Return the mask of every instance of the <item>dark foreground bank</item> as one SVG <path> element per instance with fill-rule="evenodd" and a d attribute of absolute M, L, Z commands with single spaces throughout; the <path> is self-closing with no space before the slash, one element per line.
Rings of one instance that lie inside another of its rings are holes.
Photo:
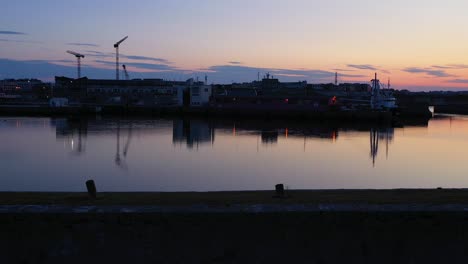
<path fill-rule="evenodd" d="M 0 263 L 6 263 L 466 263 L 468 242 L 467 213 L 378 213 L 372 212 L 296 213 L 283 213 L 251 214 L 32 214 L 3 214 L 0 218 Z"/>
<path fill-rule="evenodd" d="M 287 193 L 288 198 L 274 198 L 275 192 L 180 193 L 100 193 L 97 200 L 90 200 L 86 194 L 72 193 L 0 193 L 1 208 L 81 208 L 81 211 L 65 212 L 49 210 L 0 210 L 0 263 L 466 263 L 468 259 L 468 213 L 464 208 L 468 208 L 468 190 L 391 190 L 387 191 L 296 191 Z M 128 210 L 102 211 L 98 208 L 200 208 L 191 212 L 155 210 L 142 212 Z M 211 211 L 206 208 L 230 208 L 236 206 L 240 208 L 293 208 L 289 211 L 281 210 L 266 211 L 258 210 Z M 363 210 L 329 210 L 338 205 L 362 206 Z M 416 210 L 416 209 L 455 206 L 456 210 Z M 317 208 L 316 210 L 293 210 L 299 205 Z M 388 207 L 407 208 L 399 211 L 374 209 Z"/>

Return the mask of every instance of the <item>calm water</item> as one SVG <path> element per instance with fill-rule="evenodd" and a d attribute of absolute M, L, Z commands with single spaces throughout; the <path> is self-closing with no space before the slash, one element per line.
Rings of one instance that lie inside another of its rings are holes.
<path fill-rule="evenodd" d="M 86 179 L 94 179 L 100 191 L 211 191 L 234 190 L 271 190 L 276 183 L 283 183 L 291 189 L 392 188 L 428 188 L 445 187 L 468 188 L 468 117 L 458 116 L 438 116 L 427 123 L 399 128 L 346 127 L 318 125 L 292 124 L 256 121 L 159 120 L 133 120 L 103 119 L 76 120 L 41 118 L 0 118 L 0 150 L 1 180 L 0 191 L 84 191 Z"/>

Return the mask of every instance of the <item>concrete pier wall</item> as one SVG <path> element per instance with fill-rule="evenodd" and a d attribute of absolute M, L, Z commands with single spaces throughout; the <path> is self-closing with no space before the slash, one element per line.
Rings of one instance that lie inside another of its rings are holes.
<path fill-rule="evenodd" d="M 280 213 L 147 213 L 60 214 L 52 213 L 31 214 L 27 213 L 0 213 L 0 263 L 465 263 L 468 259 L 468 213 L 460 212 L 347 212 L 284 212 Z"/>

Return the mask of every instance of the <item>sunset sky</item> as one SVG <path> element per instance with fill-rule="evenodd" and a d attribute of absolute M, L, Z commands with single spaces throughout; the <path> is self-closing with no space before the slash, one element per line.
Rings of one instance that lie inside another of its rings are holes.
<path fill-rule="evenodd" d="M 257 79 L 257 73 L 270 72 L 283 81 L 306 80 L 311 83 L 333 82 L 335 70 L 340 74 L 340 82 L 368 82 L 376 71 L 385 82 L 390 77 L 394 88 L 416 90 L 468 90 L 468 7 L 467 0 L 404 0 L 382 1 L 354 0 L 229 0 L 140 0 L 136 1 L 118 0 L 111 1 L 97 0 L 66 1 L 52 0 L 16 0 L 3 2 L 0 20 L 0 78 L 39 78 L 50 82 L 56 76 L 76 77 L 76 59 L 65 50 L 71 50 L 85 54 L 81 75 L 91 78 L 115 78 L 115 58 L 113 44 L 125 36 L 130 36 L 121 46 L 121 63 L 127 65 L 131 78 L 145 77 L 184 80 L 191 77 L 203 78 L 206 73 L 210 82 L 222 83 L 251 81 Z"/>

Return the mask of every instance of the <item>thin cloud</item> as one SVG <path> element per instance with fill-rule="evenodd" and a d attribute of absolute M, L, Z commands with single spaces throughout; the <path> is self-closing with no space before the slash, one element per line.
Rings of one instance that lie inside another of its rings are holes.
<path fill-rule="evenodd" d="M 448 80 L 447 82 L 451 83 L 464 84 L 468 84 L 468 79 L 454 79 L 452 80 Z"/>
<path fill-rule="evenodd" d="M 93 54 L 106 54 L 104 52 L 92 50 L 86 50 L 83 52 L 87 52 Z"/>
<path fill-rule="evenodd" d="M 27 35 L 26 33 L 13 31 L 0 31 L 0 34 L 3 35 Z"/>
<path fill-rule="evenodd" d="M 130 55 L 120 54 L 120 58 L 125 59 L 132 60 L 145 61 L 149 61 L 156 62 L 164 64 L 171 64 L 171 62 L 165 59 L 161 58 L 150 57 L 144 56 L 134 55 Z M 85 55 L 89 57 L 104 58 L 111 58 L 115 57 L 115 53 L 103 52 L 91 50 L 85 50 L 86 54 Z"/>
<path fill-rule="evenodd" d="M 132 60 L 138 60 L 149 61 L 153 61 L 162 63 L 166 64 L 170 64 L 170 62 L 168 60 L 160 58 L 148 57 L 144 56 L 130 55 L 123 55 L 124 58 Z"/>
<path fill-rule="evenodd" d="M 347 67 L 352 68 L 363 70 L 373 70 L 377 71 L 378 69 L 378 68 L 372 65 L 368 64 L 348 64 Z"/>
<path fill-rule="evenodd" d="M 242 63 L 243 62 L 235 61 L 232 61 L 228 62 L 229 64 L 236 65 L 241 65 Z"/>
<path fill-rule="evenodd" d="M 443 69 L 467 69 L 468 67 L 468 65 L 464 64 L 449 64 L 447 65 L 435 65 L 431 66 L 432 68 Z"/>
<path fill-rule="evenodd" d="M 170 71 L 177 70 L 177 69 L 166 64 L 160 64 L 142 63 L 129 62 L 125 63 L 121 63 L 124 64 L 127 66 L 135 67 L 136 68 L 148 70 L 163 71 Z M 115 62 L 99 60 L 95 60 L 95 62 L 102 64 L 109 65 L 115 65 Z"/>
<path fill-rule="evenodd" d="M 65 59 L 61 60 L 56 60 L 42 61 L 45 63 L 56 64 L 63 65 L 61 64 L 70 65 L 74 65 L 78 62 L 75 60 L 68 60 Z"/>
<path fill-rule="evenodd" d="M 68 43 L 65 45 L 76 46 L 80 46 L 95 47 L 99 47 L 99 45 L 90 43 Z"/>
<path fill-rule="evenodd" d="M 142 69 L 154 70 L 161 71 L 167 71 L 176 70 L 176 69 L 166 64 L 159 64 L 141 63 L 135 63 L 129 62 L 131 63 L 126 63 L 127 66 L 130 66 Z"/>
<path fill-rule="evenodd" d="M 0 42 L 4 42 L 19 43 L 37 44 L 39 44 L 43 42 L 34 41 L 18 40 L 4 39 L 0 39 Z"/>
<path fill-rule="evenodd" d="M 440 69 L 451 69 L 453 68 L 449 66 L 435 65 L 430 66 L 433 68 Z"/>
<path fill-rule="evenodd" d="M 424 74 L 435 77 L 454 77 L 454 75 L 452 75 L 443 70 L 439 69 L 428 68 L 410 67 L 408 67 L 402 70 L 402 71 L 410 73 L 420 74 Z"/>
<path fill-rule="evenodd" d="M 351 72 L 356 70 L 353 69 L 332 69 L 333 71 L 340 72 Z"/>
<path fill-rule="evenodd" d="M 86 50 L 84 55 L 89 57 L 106 58 L 114 57 L 116 55 L 112 53 L 99 52 L 101 51 Z"/>
<path fill-rule="evenodd" d="M 467 69 L 468 67 L 468 65 L 464 64 L 449 64 L 448 66 L 452 67 L 452 69 Z"/>

